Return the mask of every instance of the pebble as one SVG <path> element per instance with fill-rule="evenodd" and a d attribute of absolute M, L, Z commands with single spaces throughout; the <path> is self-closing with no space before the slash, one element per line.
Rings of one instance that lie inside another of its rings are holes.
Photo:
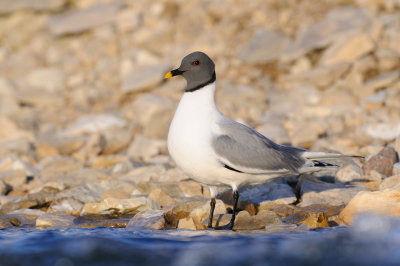
<path fill-rule="evenodd" d="M 65 213 L 46 213 L 44 214 L 39 216 L 36 220 L 36 227 L 41 227 L 50 228 L 48 227 L 55 228 L 69 228 L 74 226 L 73 220 L 76 218 L 74 216 L 63 214 Z"/>
<path fill-rule="evenodd" d="M 0 14 L 5 14 L 17 11 L 19 10 L 30 9 L 37 11 L 58 11 L 62 9 L 66 2 L 66 0 L 37 0 L 33 1 L 29 0 L 3 0 L 0 4 Z"/>
<path fill-rule="evenodd" d="M 155 209 L 159 208 L 156 204 L 146 197 L 134 197 L 127 199 L 107 198 L 100 202 L 86 203 L 83 207 L 82 212 L 81 210 L 81 215 L 90 214 L 135 214 L 141 211 Z"/>

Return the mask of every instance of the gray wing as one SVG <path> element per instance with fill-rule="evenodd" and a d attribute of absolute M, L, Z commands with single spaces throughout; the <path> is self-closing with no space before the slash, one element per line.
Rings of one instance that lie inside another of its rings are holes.
<path fill-rule="evenodd" d="M 226 120 L 219 124 L 223 132 L 221 135 L 216 136 L 213 140 L 213 147 L 220 160 L 228 169 L 231 168 L 234 170 L 251 174 L 282 173 L 297 173 L 300 168 L 307 162 L 301 155 L 307 150 L 295 147 L 279 145 L 270 140 L 261 134 L 250 128 L 237 122 L 230 120 Z"/>

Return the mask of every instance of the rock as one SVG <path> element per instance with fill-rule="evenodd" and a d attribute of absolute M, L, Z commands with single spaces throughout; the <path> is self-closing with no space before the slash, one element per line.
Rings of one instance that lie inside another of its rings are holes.
<path fill-rule="evenodd" d="M 155 87 L 158 84 L 163 80 L 163 76 L 172 68 L 169 64 L 157 64 L 159 65 L 137 67 L 139 68 L 135 69 L 123 79 L 121 87 L 121 91 L 124 93 L 131 93 L 138 92 Z"/>
<path fill-rule="evenodd" d="M 102 200 L 102 196 L 104 192 L 103 188 L 96 184 L 92 184 L 88 183 L 88 184 L 77 186 L 70 188 L 64 190 L 58 193 L 56 197 L 57 200 L 61 200 L 67 198 L 71 198 L 83 203 L 93 203 L 98 202 Z"/>
<path fill-rule="evenodd" d="M 132 216 L 133 215 L 121 216 L 109 215 L 89 214 L 91 215 L 87 215 L 76 217 L 73 222 L 76 228 L 93 228 L 97 227 L 118 228 L 125 228 L 130 220 Z"/>
<path fill-rule="evenodd" d="M 379 187 L 379 190 L 383 191 L 386 190 L 395 190 L 400 192 L 400 175 L 398 174 L 397 174 L 384 179 L 381 183 Z"/>
<path fill-rule="evenodd" d="M 31 132 L 20 129 L 19 129 L 15 123 L 8 119 L 0 116 L 0 128 L 3 128 L 2 129 L 0 133 L 0 143 L 7 141 L 10 141 L 21 138 L 25 138 L 29 140 L 33 140 L 34 138 Z"/>
<path fill-rule="evenodd" d="M 348 225 L 352 224 L 356 216 L 362 213 L 375 213 L 383 215 L 400 216 L 400 192 L 393 190 L 388 189 L 383 191 L 376 191 L 372 192 L 364 191 L 359 192 L 347 205 L 340 214 L 340 218 L 342 219 L 344 223 Z"/>
<path fill-rule="evenodd" d="M 249 212 L 243 211 L 239 212 L 236 217 L 234 226 L 233 230 L 252 230 L 261 229 L 265 228 L 267 224 L 282 224 L 281 220 L 275 213 L 271 211 L 263 210 L 258 213 L 258 214 L 254 216 L 250 216 Z"/>
<path fill-rule="evenodd" d="M 327 14 L 324 19 L 321 20 L 299 32 L 295 41 L 288 46 L 282 54 L 282 59 L 286 61 L 296 59 L 312 50 L 325 47 L 334 41 L 339 37 L 356 29 L 360 29 L 367 25 L 370 20 L 364 11 L 350 6 L 333 9 Z"/>
<path fill-rule="evenodd" d="M 133 198 L 127 199 L 105 198 L 102 202 L 92 203 L 86 203 L 83 207 L 81 215 L 90 214 L 120 214 L 118 213 L 125 214 L 135 214 L 141 211 L 155 209 L 159 208 L 156 204 L 149 199 L 145 197 L 135 197 Z"/>
<path fill-rule="evenodd" d="M 1 216 L 1 218 L 5 218 L 13 225 L 19 227 L 34 227 L 36 224 L 36 219 L 40 216 L 46 213 L 42 211 L 34 209 L 18 209 L 20 210 L 15 210 L 6 214 L 6 215 Z"/>
<path fill-rule="evenodd" d="M 360 181 L 364 181 L 365 177 L 361 168 L 357 165 L 353 163 L 351 163 L 339 169 L 336 174 L 336 180 L 343 183 L 347 183 Z"/>
<path fill-rule="evenodd" d="M 388 72 L 382 73 L 370 79 L 366 80 L 362 86 L 357 90 L 360 94 L 361 97 L 366 97 L 372 95 L 372 94 L 380 89 L 385 88 L 391 85 L 397 81 L 398 81 L 400 76 L 399 72 L 395 70 L 395 71 Z"/>
<path fill-rule="evenodd" d="M 80 135 L 98 133 L 102 133 L 103 131 L 115 129 L 120 129 L 126 126 L 127 122 L 123 119 L 117 116 L 109 114 L 99 114 L 95 115 L 86 115 L 79 118 L 75 123 L 75 124 L 70 126 L 63 131 L 61 135 L 73 136 Z"/>
<path fill-rule="evenodd" d="M 40 174 L 41 178 L 44 182 L 58 180 L 62 176 L 67 173 L 82 169 L 83 167 L 83 163 L 77 160 L 70 157 L 62 156 L 50 156 L 52 157 L 47 157 L 35 166 L 40 170 Z"/>
<path fill-rule="evenodd" d="M 133 9 L 124 9 L 118 13 L 116 23 L 117 29 L 121 32 L 130 32 L 136 29 L 140 26 L 141 20 L 140 13 Z"/>
<path fill-rule="evenodd" d="M 363 166 L 363 170 L 367 175 L 371 173 L 371 171 L 376 171 L 381 174 L 385 176 L 391 176 L 393 166 L 396 161 L 396 153 L 394 149 L 390 147 L 385 147 L 377 154 L 371 157 Z"/>
<path fill-rule="evenodd" d="M 395 163 L 393 166 L 392 174 L 397 175 L 399 175 L 400 173 L 400 163 L 398 162 L 399 163 Z"/>
<path fill-rule="evenodd" d="M 0 217 L 0 229 L 4 229 L 8 228 L 13 227 L 13 224 L 6 218 Z"/>
<path fill-rule="evenodd" d="M 128 149 L 128 156 L 133 159 L 136 160 L 147 161 L 151 158 L 155 156 L 160 154 L 162 151 L 166 151 L 167 149 L 167 145 L 165 140 L 157 139 L 153 139 L 143 135 L 137 134 Z"/>
<path fill-rule="evenodd" d="M 351 62 L 361 57 L 366 54 L 370 53 L 374 49 L 374 44 L 371 38 L 366 33 L 359 32 L 355 33 L 343 35 L 336 39 L 333 43 L 324 53 L 322 57 L 319 61 L 319 65 L 332 65 L 341 62 Z"/>
<path fill-rule="evenodd" d="M 328 221 L 327 218 L 323 212 L 317 212 L 319 213 L 303 211 L 299 211 L 287 217 L 283 220 L 286 223 L 292 223 L 301 225 L 305 225 L 310 228 L 323 227 L 329 227 Z"/>
<path fill-rule="evenodd" d="M 148 229 L 159 230 L 163 230 L 165 226 L 165 222 L 164 215 L 165 211 L 159 210 L 148 210 L 146 211 L 142 211 L 136 214 L 129 222 L 126 227 L 127 228 L 139 230 Z"/>
<path fill-rule="evenodd" d="M 68 197 L 64 198 L 58 199 L 52 202 L 47 211 L 49 213 L 58 213 L 56 212 L 64 213 L 68 214 L 72 216 L 79 216 L 84 205 L 84 203 L 79 200 L 72 197 Z"/>
<path fill-rule="evenodd" d="M 298 185 L 300 192 L 301 197 L 301 201 L 298 205 L 302 207 L 307 206 L 314 204 L 326 204 L 330 205 L 335 206 L 346 204 L 360 191 L 365 190 L 365 188 L 358 186 L 346 186 L 342 184 L 338 183 L 333 184 L 320 181 L 317 179 L 303 174 L 300 178 Z"/>
<path fill-rule="evenodd" d="M 114 22 L 117 12 L 122 5 L 120 1 L 115 3 L 106 5 L 97 5 L 87 9 L 75 11 L 66 12 L 61 14 L 52 16 L 48 22 L 48 26 L 52 34 L 59 36 L 59 35 L 70 34 L 74 34 L 82 32 L 88 30 L 107 24 Z"/>
<path fill-rule="evenodd" d="M 272 211 L 278 215 L 279 217 L 284 218 L 298 211 L 300 209 L 297 207 L 292 205 L 284 204 L 275 204 L 277 205 L 263 204 L 262 203 L 258 206 L 258 210 L 260 211 L 265 210 Z"/>
<path fill-rule="evenodd" d="M 264 64 L 269 63 L 279 58 L 281 52 L 288 46 L 290 42 L 290 38 L 287 36 L 274 31 L 266 30 L 262 30 L 257 32 L 245 46 L 240 49 L 239 53 L 239 57 L 244 63 L 259 64 Z"/>
<path fill-rule="evenodd" d="M 305 72 L 289 76 L 285 76 L 285 79 L 291 81 L 291 80 L 299 82 L 303 82 L 308 83 L 320 88 L 325 88 L 331 85 L 342 77 L 350 68 L 350 64 L 346 62 L 341 62 L 326 66 L 317 67 Z"/>
<path fill-rule="evenodd" d="M 194 222 L 195 229 L 205 229 L 208 224 L 208 220 L 210 211 L 210 202 L 207 202 L 202 205 L 193 209 L 190 213 L 189 216 L 192 220 L 193 224 Z M 222 200 L 217 199 L 214 211 L 214 216 L 217 216 L 221 214 L 225 214 L 226 213 L 226 209 L 225 205 L 222 201 Z M 186 228 L 189 229 L 193 229 L 191 228 Z M 213 221 L 214 223 L 217 221 Z"/>
<path fill-rule="evenodd" d="M 195 230 L 197 229 L 192 217 L 187 217 L 179 220 L 178 219 L 177 229 L 184 229 L 191 230 Z"/>
<path fill-rule="evenodd" d="M 396 52 L 390 49 L 380 48 L 375 53 L 376 56 L 378 60 L 379 68 L 382 72 L 390 71 L 395 69 L 398 66 L 399 62 L 399 54 Z"/>
<path fill-rule="evenodd" d="M 182 170 L 176 167 L 174 168 L 169 169 L 162 174 L 161 175 L 159 178 L 159 181 L 162 182 L 179 182 L 186 181 L 190 179 Z"/>
<path fill-rule="evenodd" d="M 209 203 L 210 202 L 206 199 L 198 197 L 194 197 L 192 198 L 185 198 L 183 199 L 179 202 L 169 207 L 166 213 L 166 218 L 170 225 L 171 224 L 175 224 L 174 221 L 189 217 L 190 213 L 195 209 L 200 206 L 202 206 L 207 203 Z"/>
<path fill-rule="evenodd" d="M 265 230 L 265 232 L 269 234 L 292 233 L 303 233 L 307 231 L 308 231 L 308 227 L 303 225 L 299 226 L 295 224 L 286 224 L 282 223 L 284 224 L 270 224 L 266 225 Z"/>
<path fill-rule="evenodd" d="M 381 139 L 387 141 L 393 140 L 394 139 L 398 136 L 400 135 L 400 123 L 390 122 L 382 122 L 380 123 L 372 123 L 361 127 L 362 131 L 363 131 L 369 136 L 376 139 Z"/>
<path fill-rule="evenodd" d="M 24 90 L 38 90 L 39 92 L 56 93 L 61 93 L 65 86 L 65 82 L 66 78 L 64 73 L 60 69 L 54 68 L 42 68 L 36 69 L 30 73 L 26 76 L 25 81 L 28 87 Z"/>
<path fill-rule="evenodd" d="M 46 213 L 44 214 L 39 216 L 36 220 L 36 227 L 41 227 L 62 228 L 68 228 L 73 227 L 73 221 L 75 218 L 74 216 L 68 215 L 61 213 Z"/>
<path fill-rule="evenodd" d="M 240 197 L 239 197 L 241 201 L 246 201 L 262 205 L 271 204 L 289 204 L 293 203 L 297 200 L 292 188 L 288 184 L 281 180 L 277 180 L 279 181 L 274 181 L 268 182 L 264 184 L 255 186 L 246 186 L 240 187 L 239 192 Z"/>
<path fill-rule="evenodd" d="M 302 207 L 300 211 L 304 211 L 308 213 L 312 213 L 317 214 L 316 216 L 312 215 L 310 216 L 319 217 L 321 218 L 319 220 L 321 225 L 323 228 L 322 224 L 326 225 L 322 218 L 321 217 L 321 213 L 325 216 L 330 227 L 331 226 L 337 226 L 341 224 L 342 224 L 342 222 L 339 216 L 341 211 L 344 209 L 345 205 L 334 206 L 322 204 L 317 204 L 313 205 L 310 205 L 306 207 Z M 318 222 L 318 218 L 317 220 L 313 220 Z"/>
<path fill-rule="evenodd" d="M 155 203 L 159 204 L 162 209 L 168 206 L 177 202 L 179 202 L 179 199 L 175 198 L 173 198 L 164 192 L 160 189 L 153 189 L 149 195 L 148 194 L 149 199 L 153 200 Z"/>
<path fill-rule="evenodd" d="M 143 134 L 150 137 L 157 138 L 166 138 L 168 133 L 169 126 L 171 122 L 175 108 L 175 104 L 170 100 L 166 98 L 149 93 L 143 94 L 137 97 L 132 106 L 134 112 L 137 120 L 143 128 Z"/>
<path fill-rule="evenodd" d="M 3 0 L 0 4 L 0 14 L 5 14 L 14 12 L 20 10 L 27 9 L 31 9 L 37 11 L 58 11 L 62 9 L 67 1 L 65 0 Z"/>
<path fill-rule="evenodd" d="M 158 181 L 158 178 L 166 172 L 165 166 L 161 165 L 151 165 L 147 166 L 144 166 L 135 168 L 125 175 L 119 178 L 121 180 L 133 182 L 137 183 L 141 182 Z"/>
<path fill-rule="evenodd" d="M 119 152 L 123 150 L 127 147 L 128 147 L 131 141 L 131 135 L 128 131 L 118 129 L 120 130 L 112 130 L 104 132 L 105 144 L 101 154 L 105 155 L 118 153 Z"/>

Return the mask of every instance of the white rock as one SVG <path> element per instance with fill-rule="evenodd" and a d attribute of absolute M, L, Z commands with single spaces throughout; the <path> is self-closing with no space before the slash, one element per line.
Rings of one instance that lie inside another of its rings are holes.
<path fill-rule="evenodd" d="M 128 149 L 128 156 L 133 159 L 136 160 L 148 161 L 151 158 L 161 153 L 161 151 L 166 151 L 167 149 L 167 145 L 165 140 L 156 139 L 152 139 L 146 136 L 142 135 L 136 135 L 133 141 Z"/>

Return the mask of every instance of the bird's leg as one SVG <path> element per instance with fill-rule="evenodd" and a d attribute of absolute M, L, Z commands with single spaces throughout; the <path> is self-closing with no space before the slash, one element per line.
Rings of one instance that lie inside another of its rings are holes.
<path fill-rule="evenodd" d="M 232 230 L 233 228 L 236 215 L 237 206 L 239 197 L 239 193 L 236 189 L 232 191 L 234 192 L 233 193 L 234 203 L 232 216 L 230 221 L 227 225 L 219 227 L 217 227 L 214 229 L 221 230 Z"/>
<path fill-rule="evenodd" d="M 216 201 L 215 197 L 212 197 L 210 203 L 210 211 L 208 223 L 208 228 L 212 228 L 212 224 L 214 212 L 215 207 L 216 203 Z"/>

